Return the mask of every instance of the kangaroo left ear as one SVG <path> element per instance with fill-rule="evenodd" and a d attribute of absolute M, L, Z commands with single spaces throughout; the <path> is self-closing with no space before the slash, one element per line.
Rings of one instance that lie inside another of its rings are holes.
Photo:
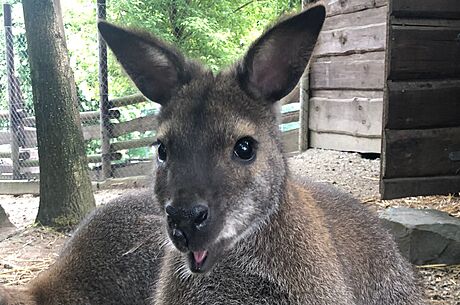
<path fill-rule="evenodd" d="M 326 11 L 324 5 L 318 5 L 311 8 L 285 20 L 279 23 L 270 29 L 255 42 L 250 48 L 237 69 L 238 79 L 242 88 L 252 97 L 258 99 L 263 99 L 271 102 L 275 102 L 288 94 L 295 86 L 298 82 L 306 67 L 310 58 L 326 16 Z"/>
<path fill-rule="evenodd" d="M 98 26 L 100 33 L 134 83 L 147 98 L 164 106 L 168 103 L 174 91 L 181 86 L 188 83 L 192 78 L 197 77 L 202 73 L 201 67 L 197 64 L 188 60 L 178 51 L 171 46 L 146 33 L 139 32 L 126 29 L 104 22 L 100 22 Z"/>

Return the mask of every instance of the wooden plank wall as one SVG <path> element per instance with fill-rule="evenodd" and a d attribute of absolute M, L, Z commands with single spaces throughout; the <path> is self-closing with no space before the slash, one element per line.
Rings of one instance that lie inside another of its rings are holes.
<path fill-rule="evenodd" d="M 416 195 L 424 195 L 460 192 L 460 0 L 391 0 L 389 8 L 387 71 L 387 88 L 385 96 L 384 137 L 381 190 L 382 197 L 386 199 Z"/>
<path fill-rule="evenodd" d="M 381 141 L 383 98 L 386 33 L 387 0 L 377 0 L 373 1 L 365 0 L 330 0 L 328 6 L 328 14 L 311 63 L 310 85 L 311 95 L 309 110 L 310 145 L 313 147 L 349 151 L 380 153 Z"/>

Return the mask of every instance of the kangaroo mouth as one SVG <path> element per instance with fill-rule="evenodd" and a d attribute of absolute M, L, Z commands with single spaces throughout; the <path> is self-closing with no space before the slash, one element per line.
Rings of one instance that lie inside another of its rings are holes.
<path fill-rule="evenodd" d="M 193 273 L 202 273 L 206 272 L 208 268 L 206 263 L 208 258 L 208 254 L 209 254 L 207 250 L 203 250 L 199 251 L 190 251 L 188 254 L 188 258 L 190 269 Z"/>

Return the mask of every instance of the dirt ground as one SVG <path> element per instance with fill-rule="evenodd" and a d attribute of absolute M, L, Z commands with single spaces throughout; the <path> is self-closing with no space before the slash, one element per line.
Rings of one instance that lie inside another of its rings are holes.
<path fill-rule="evenodd" d="M 312 149 L 304 153 L 288 158 L 292 174 L 307 176 L 315 180 L 330 183 L 354 195 L 375 212 L 390 206 L 406 206 L 420 208 L 433 208 L 445 211 L 454 216 L 460 217 L 460 198 L 456 196 L 437 196 L 413 197 L 394 200 L 380 200 L 378 190 L 380 159 L 371 160 L 363 158 L 358 154 Z M 10 219 L 19 229 L 0 234 L 0 284 L 15 285 L 26 283 L 55 260 L 62 245 L 69 236 L 43 228 L 34 226 L 33 221 L 37 213 L 39 198 L 30 195 L 16 196 L 0 196 L 0 203 L 9 215 Z M 460 305 L 460 266 L 424 266 L 416 268 L 430 304 Z M 127 190 L 112 190 L 98 191 L 95 195 L 98 204 L 104 204 Z"/>

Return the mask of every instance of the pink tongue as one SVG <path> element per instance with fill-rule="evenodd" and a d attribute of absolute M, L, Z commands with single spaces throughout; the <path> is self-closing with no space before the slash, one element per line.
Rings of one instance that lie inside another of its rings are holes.
<path fill-rule="evenodd" d="M 197 264 L 201 264 L 204 260 L 207 254 L 207 251 L 195 251 L 197 252 L 193 252 L 194 257 L 195 261 Z"/>

